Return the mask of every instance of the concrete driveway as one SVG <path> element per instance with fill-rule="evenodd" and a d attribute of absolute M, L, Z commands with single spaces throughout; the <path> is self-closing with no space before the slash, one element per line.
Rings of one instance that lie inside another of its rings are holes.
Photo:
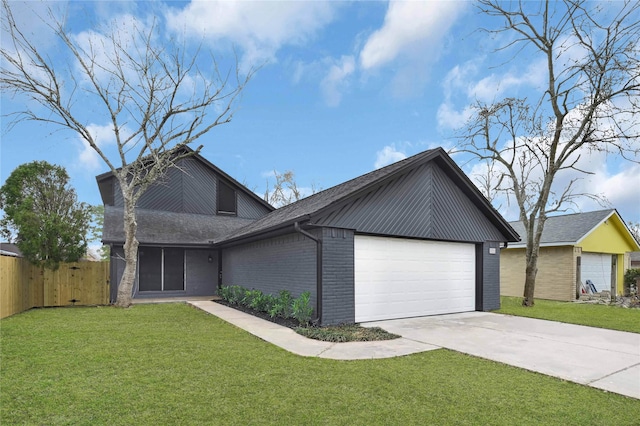
<path fill-rule="evenodd" d="M 468 312 L 459 314 L 370 322 L 362 326 L 377 326 L 408 339 L 425 344 L 434 345 L 492 360 L 601 389 L 640 399 L 640 334 L 602 329 L 542 320 L 480 312 Z"/>

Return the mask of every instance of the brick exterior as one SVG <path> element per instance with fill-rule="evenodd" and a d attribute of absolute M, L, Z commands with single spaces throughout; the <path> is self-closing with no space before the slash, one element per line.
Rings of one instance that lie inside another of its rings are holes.
<path fill-rule="evenodd" d="M 349 230 L 330 228 L 322 228 L 323 254 L 322 268 L 323 272 L 322 281 L 323 291 L 323 306 L 322 325 L 346 323 L 353 323 L 355 319 L 354 276 L 354 232 Z"/>
<path fill-rule="evenodd" d="M 581 248 L 571 246 L 562 246 L 560 247 L 541 247 L 538 260 L 538 271 L 536 279 L 535 298 L 554 300 L 567 301 L 575 300 L 577 275 L 576 257 L 581 255 Z M 501 295 L 523 297 L 525 274 L 525 248 L 509 249 L 502 249 L 500 267 Z"/>
<path fill-rule="evenodd" d="M 260 289 L 263 293 L 276 295 L 281 290 L 286 289 L 290 291 L 293 297 L 298 297 L 303 291 L 311 291 L 311 303 L 315 308 L 316 300 L 316 243 L 310 239 L 297 232 L 280 236 L 266 239 L 227 248 L 222 251 L 222 285 L 239 285 L 247 288 Z"/>
<path fill-rule="evenodd" d="M 494 310 L 500 308 L 500 275 L 501 255 L 499 246 L 499 242 L 485 242 L 482 247 L 483 251 L 482 256 L 482 278 L 483 282 L 482 295 L 482 311 L 488 311 Z M 491 254 L 490 249 L 495 250 L 495 254 Z"/>

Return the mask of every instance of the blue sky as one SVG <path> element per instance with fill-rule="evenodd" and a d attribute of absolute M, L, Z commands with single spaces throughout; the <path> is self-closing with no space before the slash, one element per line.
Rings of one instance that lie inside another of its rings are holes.
<path fill-rule="evenodd" d="M 155 15 L 165 34 L 179 33 L 226 59 L 232 56 L 230 46 L 235 46 L 241 65 L 264 64 L 246 88 L 232 122 L 215 129 L 198 142 L 204 145 L 201 155 L 260 194 L 273 170 L 294 170 L 298 185 L 309 191 L 312 186 L 327 188 L 405 157 L 440 145 L 448 149 L 455 145 L 456 129 L 461 127 L 474 100 L 493 101 L 508 96 L 533 96 L 544 80 L 544 64 L 538 57 L 525 55 L 509 61 L 513 52 L 495 52 L 506 40 L 494 38 L 477 29 L 498 27 L 500 20 L 479 15 L 471 2 L 456 1 L 422 2 L 209 2 L 198 3 L 180 2 L 54 2 L 55 10 L 66 10 L 70 29 L 76 35 L 91 29 L 91 22 L 117 19 L 125 23 L 131 15 L 143 20 Z M 81 201 L 99 205 L 100 197 L 94 177 L 108 170 L 72 133 L 36 123 L 21 123 L 9 131 L 7 119 L 3 117 L 0 169 L 2 183 L 17 165 L 35 160 L 44 160 L 66 167 Z M 594 174 L 584 176 L 577 189 L 603 194 L 627 222 L 640 222 L 640 166 L 602 153 L 584 153 L 580 166 Z M 34 39 L 55 60 L 58 51 L 36 16 L 45 16 L 46 2 L 11 2 L 16 18 L 28 28 Z M 23 100 L 2 94 L 3 115 L 23 106 Z M 483 168 L 459 154 L 453 157 L 470 176 Z M 517 210 L 504 199 L 496 205 L 508 220 L 517 220 Z M 604 208 L 589 199 L 581 199 L 572 211 L 586 211 Z M 85 116 L 98 134 L 108 122 L 100 116 Z"/>

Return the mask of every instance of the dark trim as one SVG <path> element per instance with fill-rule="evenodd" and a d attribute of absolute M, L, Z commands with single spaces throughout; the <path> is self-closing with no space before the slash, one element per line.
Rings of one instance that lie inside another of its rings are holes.
<path fill-rule="evenodd" d="M 237 189 L 232 185 L 228 183 L 223 179 L 219 178 L 217 179 L 216 202 L 216 215 L 232 217 L 236 217 L 238 209 L 238 196 Z M 225 210 L 221 210 L 221 201 L 223 198 L 222 190 L 223 186 L 228 188 L 228 190 L 233 191 L 233 211 Z"/>
<path fill-rule="evenodd" d="M 455 240 L 445 239 L 429 238 L 410 236 L 399 235 L 395 234 L 376 233 L 370 232 L 360 232 L 353 230 L 355 235 L 371 236 L 378 237 L 390 238 L 403 239 L 425 241 L 447 242 L 456 243 L 470 244 L 474 244 L 483 243 L 478 241 L 464 240 Z M 342 228 L 345 229 L 352 229 L 348 228 Z M 341 229 L 340 227 L 335 229 Z"/>
<path fill-rule="evenodd" d="M 475 311 L 483 311 L 484 304 L 483 301 L 483 267 L 484 245 L 483 243 L 479 243 L 475 245 L 476 278 L 475 276 Z"/>
<path fill-rule="evenodd" d="M 210 249 L 217 250 L 217 247 L 212 247 L 211 243 L 171 243 L 153 242 L 149 242 L 139 241 L 139 246 L 162 247 L 176 248 L 195 249 Z M 123 246 L 125 241 L 106 240 L 102 240 L 102 243 L 106 245 L 112 245 Z"/>
<path fill-rule="evenodd" d="M 280 224 L 276 227 L 271 227 L 260 232 L 245 235 L 225 240 L 221 242 L 216 242 L 214 246 L 222 248 L 227 248 L 242 244 L 249 243 L 290 233 L 291 226 L 293 226 L 303 218 L 301 217 Z"/>
<path fill-rule="evenodd" d="M 318 324 L 322 324 L 322 300 L 323 296 L 322 275 L 322 260 L 323 250 L 322 237 L 319 238 L 304 230 L 300 227 L 299 222 L 294 222 L 294 230 L 303 235 L 316 242 L 316 250 L 317 254 L 316 265 L 316 317 L 315 322 Z"/>
<path fill-rule="evenodd" d="M 218 254 L 218 272 L 217 287 L 218 291 L 222 286 L 222 250 L 217 250 Z"/>

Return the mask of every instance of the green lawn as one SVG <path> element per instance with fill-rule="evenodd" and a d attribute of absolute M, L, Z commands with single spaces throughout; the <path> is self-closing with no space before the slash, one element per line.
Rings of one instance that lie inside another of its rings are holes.
<path fill-rule="evenodd" d="M 615 306 L 552 301 L 536 299 L 533 307 L 528 308 L 522 307 L 521 298 L 501 296 L 501 309 L 494 312 L 505 314 L 550 320 L 616 330 L 640 333 L 640 309 L 623 308 Z"/>
<path fill-rule="evenodd" d="M 29 311 L 0 321 L 1 352 L 0 381 L 0 424 L 48 424 L 124 425 L 191 424 L 250 425 L 263 424 L 312 425 L 435 424 L 480 425 L 548 424 L 553 425 L 638 425 L 640 401 L 446 350 L 439 350 L 393 359 L 353 361 L 338 361 L 296 356 L 185 304 L 136 305 L 126 310 L 109 307 L 41 309 Z"/>

